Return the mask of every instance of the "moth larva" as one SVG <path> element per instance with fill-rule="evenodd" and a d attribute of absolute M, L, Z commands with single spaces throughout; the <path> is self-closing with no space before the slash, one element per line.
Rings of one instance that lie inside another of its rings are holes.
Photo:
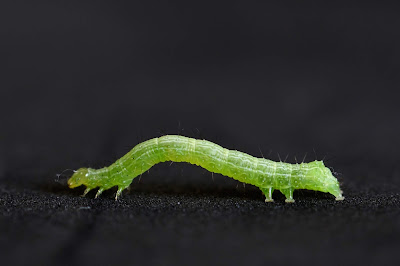
<path fill-rule="evenodd" d="M 264 193 L 266 202 L 273 202 L 272 195 L 274 189 L 280 190 L 286 196 L 286 202 L 293 202 L 293 190 L 298 189 L 306 189 L 330 193 L 335 196 L 337 200 L 343 200 L 342 192 L 338 182 L 329 169 L 325 167 L 322 161 L 314 161 L 309 163 L 291 164 L 283 162 L 275 162 L 267 159 L 254 157 L 239 151 L 226 149 L 209 141 L 173 135 L 167 135 L 162 137 L 148 140 L 137 145 L 125 155 L 110 166 L 101 169 L 81 168 L 76 171 L 68 181 L 69 188 L 73 188 L 83 185 L 87 187 L 83 195 L 87 194 L 90 190 L 99 187 L 96 198 L 105 190 L 118 186 L 115 200 L 119 197 L 122 191 L 130 185 L 133 179 L 149 169 L 155 164 L 166 161 L 181 162 L 186 162 L 200 166 L 211 172 L 231 177 L 239 181 L 257 186 Z"/>

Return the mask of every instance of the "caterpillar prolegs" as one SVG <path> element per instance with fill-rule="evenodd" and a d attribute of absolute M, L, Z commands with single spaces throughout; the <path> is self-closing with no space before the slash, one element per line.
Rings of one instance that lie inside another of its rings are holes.
<path fill-rule="evenodd" d="M 98 187 L 96 198 L 105 190 L 118 186 L 115 199 L 117 200 L 123 190 L 131 184 L 132 180 L 158 163 L 167 161 L 191 163 L 202 167 L 211 172 L 218 173 L 235 179 L 241 182 L 251 184 L 260 188 L 266 197 L 265 202 L 273 202 L 272 193 L 276 189 L 282 192 L 286 198 L 286 202 L 293 202 L 293 190 L 298 189 L 306 189 L 330 193 L 335 196 L 337 200 L 344 200 L 338 181 L 325 166 L 322 161 L 314 161 L 309 163 L 291 164 L 283 162 L 276 162 L 262 158 L 257 158 L 239 151 L 226 149 L 209 141 L 174 135 L 167 135 L 161 137 L 148 140 L 137 145 L 124 156 L 108 167 L 99 169 L 81 168 L 76 171 L 68 181 L 69 188 L 74 188 L 84 184 L 87 188 L 84 193 L 85 196 L 89 191 Z"/>

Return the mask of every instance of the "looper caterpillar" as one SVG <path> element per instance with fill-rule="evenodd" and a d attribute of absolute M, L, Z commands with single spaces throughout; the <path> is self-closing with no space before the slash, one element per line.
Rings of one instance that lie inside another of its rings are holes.
<path fill-rule="evenodd" d="M 266 202 L 273 202 L 272 195 L 274 189 L 280 190 L 286 197 L 286 202 L 293 202 L 293 190 L 298 189 L 306 189 L 330 193 L 335 196 L 337 200 L 343 200 L 342 192 L 338 182 L 329 169 L 325 167 L 322 161 L 314 161 L 309 163 L 291 164 L 283 162 L 275 162 L 267 159 L 254 157 L 239 151 L 226 149 L 209 141 L 174 135 L 166 135 L 159 138 L 154 138 L 143 142 L 137 145 L 125 155 L 110 166 L 101 169 L 81 168 L 76 171 L 68 181 L 69 188 L 73 188 L 83 185 L 87 187 L 83 195 L 85 195 L 91 190 L 99 187 L 96 198 L 105 190 L 118 186 L 115 199 L 117 200 L 123 190 L 131 184 L 132 180 L 158 163 L 167 161 L 180 162 L 186 162 L 200 166 L 211 172 L 218 173 L 235 179 L 239 181 L 257 186 L 264 193 Z"/>

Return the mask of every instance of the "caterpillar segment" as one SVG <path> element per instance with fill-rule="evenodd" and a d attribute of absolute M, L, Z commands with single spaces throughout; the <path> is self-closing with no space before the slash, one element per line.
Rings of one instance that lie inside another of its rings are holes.
<path fill-rule="evenodd" d="M 229 150 L 209 141 L 174 135 L 167 135 L 162 137 L 151 139 L 138 144 L 130 151 L 110 166 L 99 169 L 81 168 L 76 171 L 68 181 L 69 188 L 73 188 L 83 185 L 87 186 L 83 196 L 93 189 L 98 188 L 96 199 L 104 191 L 118 185 L 115 199 L 117 200 L 123 190 L 127 188 L 135 177 L 139 176 L 156 164 L 168 161 L 177 162 L 185 162 L 203 167 L 209 171 L 227 176 L 244 183 L 251 184 L 260 188 L 265 197 L 265 202 L 273 202 L 272 194 L 274 190 L 279 190 L 286 198 L 285 202 L 294 202 L 293 193 L 294 189 L 306 189 L 330 193 L 338 200 L 344 200 L 338 180 L 333 176 L 329 168 L 325 167 L 322 161 L 315 161 L 307 163 L 293 164 L 282 162 L 276 162 L 262 158 L 257 158 L 236 150 Z"/>

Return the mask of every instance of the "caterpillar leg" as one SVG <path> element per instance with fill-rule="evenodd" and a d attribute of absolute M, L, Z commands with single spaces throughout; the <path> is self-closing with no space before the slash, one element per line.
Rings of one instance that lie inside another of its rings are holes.
<path fill-rule="evenodd" d="M 285 202 L 290 203 L 292 203 L 296 201 L 293 198 L 293 193 L 294 189 L 292 188 L 288 188 L 286 189 L 280 189 L 280 190 L 285 196 L 286 197 Z"/>
<path fill-rule="evenodd" d="M 274 200 L 272 198 L 272 194 L 274 190 L 272 187 L 268 187 L 270 188 L 260 188 L 261 192 L 262 191 L 265 196 L 266 197 L 265 202 L 273 202 Z"/>
<path fill-rule="evenodd" d="M 115 200 L 117 201 L 119 196 L 122 194 L 122 189 L 123 191 L 124 187 L 118 187 L 118 189 L 116 193 Z"/>
<path fill-rule="evenodd" d="M 130 182 L 128 183 L 124 182 L 122 185 L 118 185 L 118 189 L 115 197 L 115 200 L 119 200 L 118 199 L 122 193 L 123 190 L 125 189 L 129 189 L 131 183 Z"/>
<path fill-rule="evenodd" d="M 95 196 L 95 198 L 97 198 L 101 195 L 104 190 L 104 189 L 100 187 Z"/>
<path fill-rule="evenodd" d="M 82 195 L 82 197 L 85 197 L 92 188 L 87 187 Z"/>

